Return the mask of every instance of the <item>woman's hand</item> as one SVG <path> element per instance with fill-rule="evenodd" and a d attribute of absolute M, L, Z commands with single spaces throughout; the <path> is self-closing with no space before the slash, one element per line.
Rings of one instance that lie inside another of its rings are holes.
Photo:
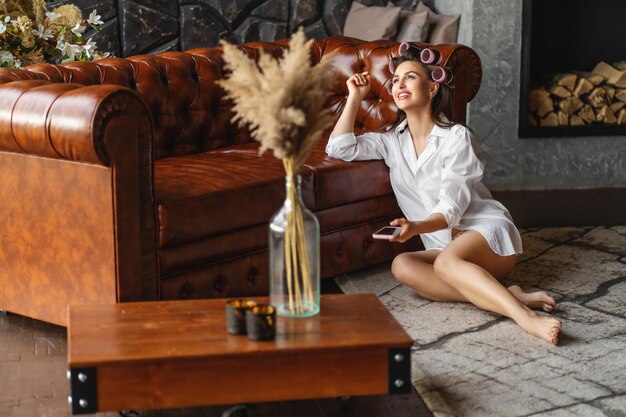
<path fill-rule="evenodd" d="M 391 238 L 390 241 L 404 243 L 412 237 L 417 234 L 414 222 L 411 222 L 404 218 L 396 219 L 390 222 L 390 226 L 401 227 L 401 232 Z"/>
<path fill-rule="evenodd" d="M 364 71 L 356 74 L 347 79 L 346 83 L 349 91 L 349 95 L 353 96 L 359 100 L 362 100 L 369 91 L 371 87 L 369 71 Z"/>

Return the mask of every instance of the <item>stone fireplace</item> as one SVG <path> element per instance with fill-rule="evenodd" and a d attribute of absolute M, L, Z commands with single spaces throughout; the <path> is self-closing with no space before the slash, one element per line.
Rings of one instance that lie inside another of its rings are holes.
<path fill-rule="evenodd" d="M 623 21 L 626 11 L 626 3 L 619 0 L 601 0 L 594 2 L 583 0 L 523 0 L 519 133 L 521 137 L 560 137 L 607 135 L 624 135 L 626 131 L 626 44 L 621 40 L 626 38 L 626 26 Z"/>
<path fill-rule="evenodd" d="M 520 96 L 522 77 L 522 38 L 523 6 L 522 1 L 474 0 L 469 2 L 469 11 L 463 16 L 468 18 L 465 23 L 469 26 L 465 40 L 480 56 L 483 66 L 483 81 L 477 96 L 469 105 L 467 122 L 477 133 L 477 138 L 486 160 L 485 183 L 491 190 L 532 190 L 610 188 L 626 186 L 626 134 L 611 136 L 600 133 L 587 136 L 538 137 L 529 140 L 519 135 Z M 617 32 L 614 44 L 622 42 Z M 587 1 L 597 7 L 600 2 Z M 452 8 L 441 12 L 452 13 Z"/>

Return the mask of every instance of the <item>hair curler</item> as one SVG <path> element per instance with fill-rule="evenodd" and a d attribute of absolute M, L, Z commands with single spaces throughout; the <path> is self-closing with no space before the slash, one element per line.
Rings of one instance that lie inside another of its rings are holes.
<path fill-rule="evenodd" d="M 453 76 L 451 71 L 447 68 L 446 68 L 438 66 L 431 71 L 431 78 L 436 82 L 448 84 L 452 81 Z"/>
<path fill-rule="evenodd" d="M 424 63 L 426 64 L 437 65 L 441 62 L 441 53 L 438 51 L 434 49 L 428 48 L 421 50 L 420 56 L 420 60 Z"/>
<path fill-rule="evenodd" d="M 399 45 L 398 50 L 398 55 L 401 55 L 405 53 L 411 46 L 408 42 L 403 42 Z"/>
<path fill-rule="evenodd" d="M 421 60 L 421 56 L 422 50 L 418 47 L 408 42 L 402 42 L 399 46 L 397 51 L 397 55 L 391 57 L 388 66 L 390 73 L 395 73 L 396 67 L 393 61 L 393 58 L 397 58 L 405 54 L 410 50 L 414 50 L 418 58 Z"/>
<path fill-rule="evenodd" d="M 398 55 L 400 56 L 405 54 L 410 50 L 414 50 L 417 54 L 418 58 L 423 50 L 421 49 L 415 45 L 408 42 L 403 42 L 399 45 L 398 50 Z"/>

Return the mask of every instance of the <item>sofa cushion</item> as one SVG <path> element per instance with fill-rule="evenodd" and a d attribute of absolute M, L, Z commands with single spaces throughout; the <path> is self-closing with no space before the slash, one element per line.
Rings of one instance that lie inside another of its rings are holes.
<path fill-rule="evenodd" d="M 325 152 L 325 148 L 328 138 L 328 134 L 324 134 L 325 140 L 321 140 L 312 150 L 310 157 L 305 163 L 305 167 L 314 172 L 314 204 L 306 206 L 314 211 L 335 207 L 382 196 L 393 193 L 389 179 L 389 170 L 383 161 L 356 161 L 348 162 L 329 157 Z M 257 153 L 258 143 L 249 143 L 226 148 L 225 152 L 253 155 Z"/>
<path fill-rule="evenodd" d="M 314 172 L 315 210 L 320 210 L 335 207 L 382 196 L 393 193 L 389 179 L 389 169 L 383 160 L 369 161 L 357 161 L 347 162 L 327 156 L 325 149 L 326 141 L 321 141 L 313 150 L 305 165 Z"/>
<path fill-rule="evenodd" d="M 267 224 L 272 216 L 281 206 L 285 197 L 285 176 L 283 164 L 268 151 L 263 155 L 258 155 L 258 143 L 254 142 L 225 148 L 200 154 L 166 158 L 155 161 L 155 192 L 157 203 L 159 227 L 159 243 L 161 248 L 178 246 L 228 232 L 262 224 Z M 307 207 L 314 212 L 392 194 L 387 166 L 381 161 L 367 161 L 347 162 L 328 157 L 325 151 L 325 141 L 321 141 L 313 149 L 309 158 L 301 169 L 302 181 L 302 197 Z M 235 213 L 234 210 L 240 210 L 246 214 Z"/>
<path fill-rule="evenodd" d="M 274 157 L 259 156 L 254 153 L 228 152 L 229 148 L 199 154 L 167 158 L 155 161 L 155 193 L 157 204 L 159 227 L 159 243 L 161 248 L 175 246 L 211 236 L 269 222 L 272 215 L 282 206 L 285 196 L 285 175 L 282 162 Z M 305 167 L 301 170 L 302 180 L 302 197 L 308 207 L 314 206 L 312 170 Z"/>

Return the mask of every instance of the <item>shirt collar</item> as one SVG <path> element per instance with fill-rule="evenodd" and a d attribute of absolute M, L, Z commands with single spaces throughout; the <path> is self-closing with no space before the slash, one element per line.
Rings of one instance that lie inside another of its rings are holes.
<path fill-rule="evenodd" d="M 408 120 L 405 118 L 395 129 L 396 132 L 398 133 L 407 126 Z"/>
<path fill-rule="evenodd" d="M 433 136 L 440 137 L 447 137 L 450 130 L 450 128 L 448 127 L 442 127 L 436 124 L 435 124 L 432 129 L 428 137 L 429 139 Z"/>
<path fill-rule="evenodd" d="M 432 129 L 427 137 L 429 141 L 432 136 L 441 137 L 445 137 L 448 135 L 450 128 L 446 127 L 442 127 L 436 124 L 435 123 Z M 395 129 L 396 133 L 398 133 L 406 127 L 408 123 L 408 119 L 405 118 Z M 448 122 L 449 121 L 446 116 L 442 114 L 442 121 Z"/>

